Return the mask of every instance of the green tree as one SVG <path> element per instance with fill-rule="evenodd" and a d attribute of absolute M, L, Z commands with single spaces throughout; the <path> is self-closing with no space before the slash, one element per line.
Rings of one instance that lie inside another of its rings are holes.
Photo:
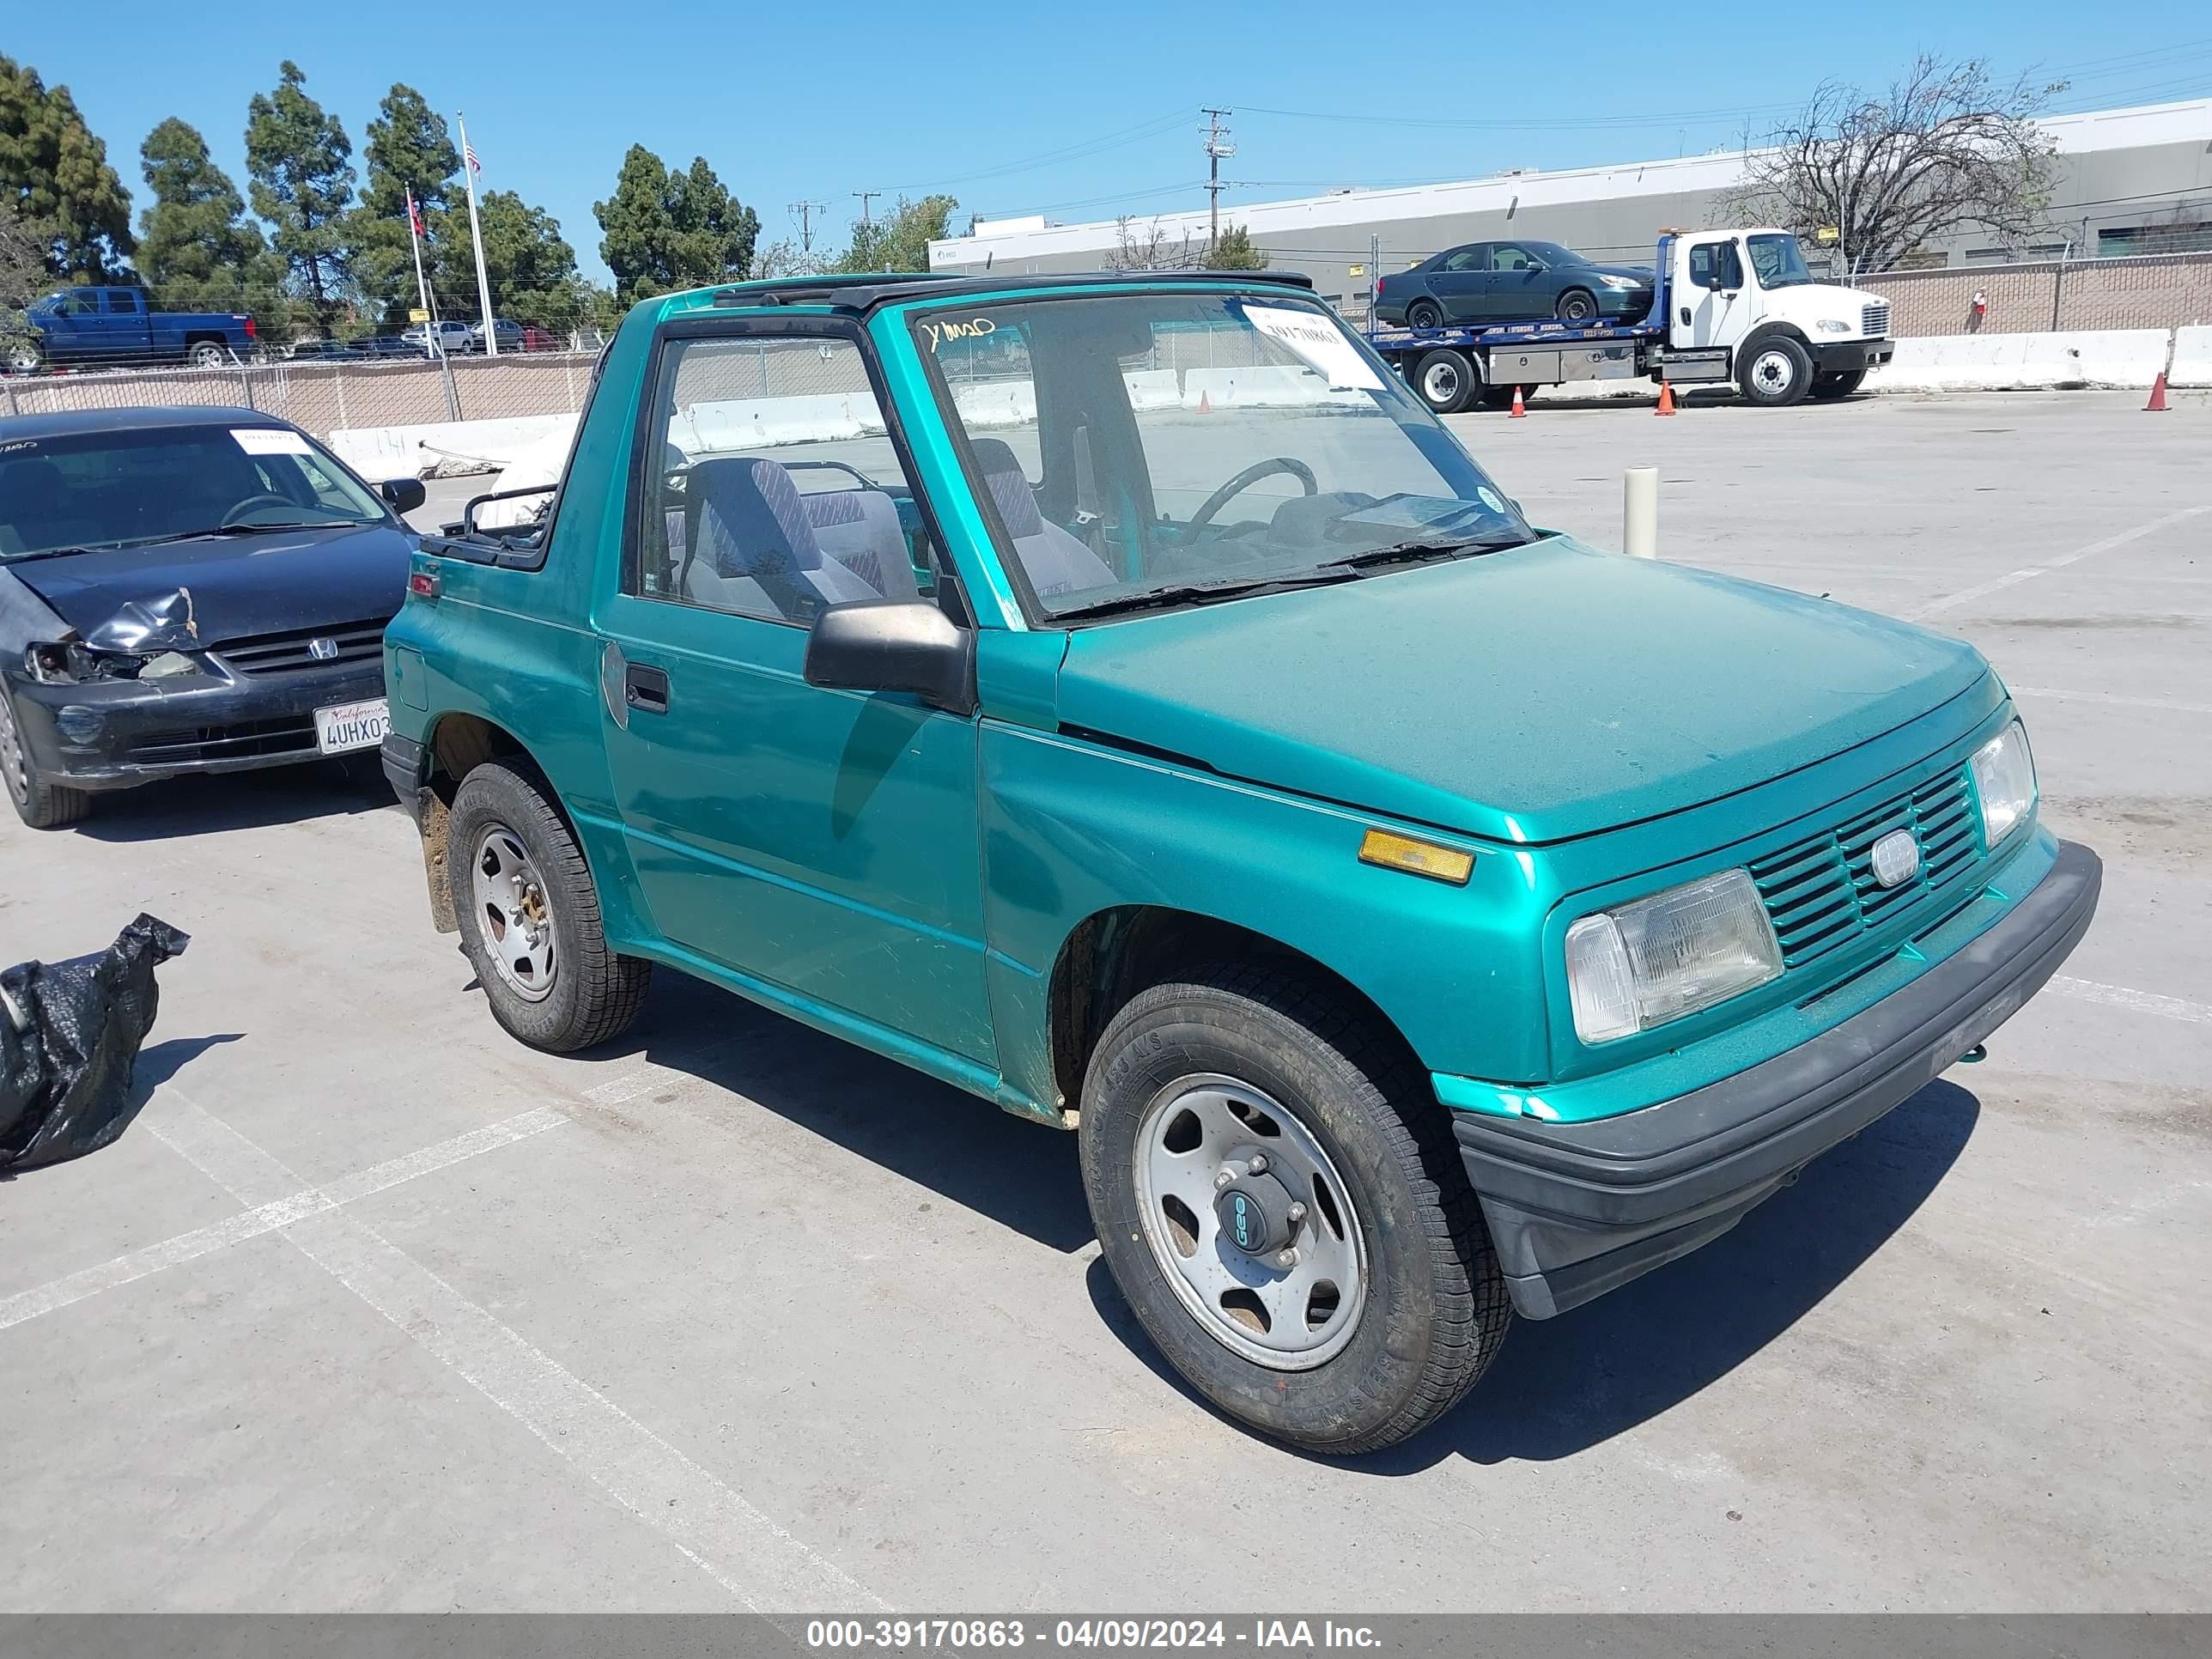
<path fill-rule="evenodd" d="M 410 189 L 423 216 L 426 232 L 443 240 L 456 228 L 447 222 L 448 210 L 459 192 L 455 179 L 462 161 L 443 118 L 432 110 L 418 90 L 395 82 L 366 128 L 365 175 L 358 205 L 349 216 L 346 232 L 351 276 L 370 308 L 387 322 L 400 321 L 418 301 L 406 204 Z M 425 253 L 428 264 L 436 265 L 441 253 L 436 249 Z M 457 226 L 465 241 L 467 224 L 463 216 Z M 472 272 L 465 290 L 474 292 Z"/>
<path fill-rule="evenodd" d="M 562 236 L 558 222 L 513 191 L 493 191 L 479 196 L 479 213 L 486 272 L 496 314 L 519 323 L 563 333 L 574 327 L 588 307 L 573 249 Z M 472 314 L 477 307 L 473 256 L 469 242 L 465 204 L 451 209 L 445 216 L 452 234 L 441 234 L 436 241 L 438 261 L 434 285 L 441 295 L 455 296 L 448 308 L 454 314 Z"/>
<path fill-rule="evenodd" d="M 89 131 L 66 86 L 48 88 L 34 69 L 0 54 L 0 198 L 11 205 L 17 230 L 38 240 L 47 271 L 55 277 L 94 283 L 127 279 L 126 258 L 132 251 L 130 193 L 107 160 L 104 143 Z"/>
<path fill-rule="evenodd" d="M 46 238 L 21 221 L 14 203 L 0 194 L 0 362 L 27 368 L 37 364 L 39 355 L 36 337 L 25 319 L 25 307 L 49 285 L 52 278 L 46 264 Z"/>
<path fill-rule="evenodd" d="M 750 270 L 760 224 L 757 214 L 730 194 L 702 156 L 683 172 L 668 169 L 653 152 L 635 144 L 626 155 L 615 191 L 607 201 L 594 204 L 594 213 L 603 232 L 600 253 L 617 278 L 617 297 L 625 306 L 646 296 L 686 288 L 745 279 Z"/>
<path fill-rule="evenodd" d="M 1201 260 L 1202 268 L 1225 270 L 1260 270 L 1268 268 L 1269 258 L 1267 251 L 1254 246 L 1246 228 L 1233 225 L 1224 228 Z"/>
<path fill-rule="evenodd" d="M 245 202 L 230 178 L 212 161 L 204 136 L 185 122 L 173 117 L 157 125 L 141 147 L 142 171 L 155 201 L 141 217 L 137 252 L 139 269 L 159 305 L 175 310 L 243 309 L 254 315 L 265 333 L 275 333 L 286 309 L 282 291 L 283 264 L 268 246 L 260 228 L 245 217 Z"/>
<path fill-rule="evenodd" d="M 841 273 L 928 270 L 928 242 L 946 238 L 951 215 L 957 210 L 957 201 L 949 195 L 931 195 L 915 202 L 901 196 L 890 216 L 854 226 L 850 246 L 832 268 Z"/>
<path fill-rule="evenodd" d="M 280 82 L 270 94 L 257 94 L 250 102 L 246 142 L 252 202 L 255 211 L 274 228 L 273 240 L 299 293 L 311 303 L 320 324 L 327 330 L 336 321 L 347 282 L 347 211 L 354 185 L 350 143 L 337 119 L 327 113 L 304 89 L 305 76 L 288 59 L 280 65 Z"/>

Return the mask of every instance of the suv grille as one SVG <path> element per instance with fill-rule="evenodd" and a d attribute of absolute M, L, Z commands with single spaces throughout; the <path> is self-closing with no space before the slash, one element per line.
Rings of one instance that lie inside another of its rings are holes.
<path fill-rule="evenodd" d="M 1750 871 L 1762 895 L 1789 969 L 1817 960 L 1893 918 L 1915 912 L 1954 886 L 1981 860 L 1982 850 L 1966 767 L 1960 764 L 1862 815 L 1751 862 Z M 1893 888 L 1882 888 L 1871 872 L 1871 850 L 1875 841 L 1898 829 L 1911 829 L 1920 849 L 1920 867 L 1915 877 Z"/>
<path fill-rule="evenodd" d="M 1887 301 L 1865 305 L 1863 308 L 1863 332 L 1869 339 L 1887 337 L 1890 324 L 1891 307 Z"/>
<path fill-rule="evenodd" d="M 253 677 L 362 663 L 380 657 L 386 619 L 370 620 L 304 629 L 233 640 L 212 647 L 212 652 L 240 674 Z M 315 640 L 328 640 L 335 648 L 333 654 L 317 656 L 309 647 Z"/>

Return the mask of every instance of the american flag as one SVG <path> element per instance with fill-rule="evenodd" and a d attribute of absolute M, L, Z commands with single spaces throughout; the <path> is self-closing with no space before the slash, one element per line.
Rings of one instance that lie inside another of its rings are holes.
<path fill-rule="evenodd" d="M 464 149 L 465 163 L 471 171 L 481 174 L 482 164 L 472 147 L 465 142 Z"/>

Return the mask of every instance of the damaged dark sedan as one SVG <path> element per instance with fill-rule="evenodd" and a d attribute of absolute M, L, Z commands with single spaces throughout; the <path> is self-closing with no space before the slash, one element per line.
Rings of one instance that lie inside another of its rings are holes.
<path fill-rule="evenodd" d="M 311 437 L 271 416 L 245 409 L 200 407 L 90 411 L 0 420 L 0 768 L 12 805 L 27 825 L 48 829 L 82 818 L 94 793 L 185 774 L 263 768 L 376 748 L 386 726 L 380 636 L 403 599 L 415 538 L 397 514 L 422 504 L 423 486 L 410 477 L 372 489 Z"/>

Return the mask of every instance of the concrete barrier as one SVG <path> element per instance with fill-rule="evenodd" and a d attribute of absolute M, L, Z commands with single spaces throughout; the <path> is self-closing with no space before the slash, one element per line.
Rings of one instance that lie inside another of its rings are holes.
<path fill-rule="evenodd" d="M 328 447 L 362 477 L 373 482 L 403 477 L 428 477 L 495 471 L 521 453 L 552 441 L 565 445 L 571 440 L 578 416 L 574 413 L 469 422 L 431 423 L 335 431 L 325 434 Z"/>
<path fill-rule="evenodd" d="M 1353 388 L 1332 390 L 1319 375 L 1294 366 L 1269 365 L 1242 368 L 1194 368 L 1182 371 L 1181 407 L 1195 410 L 1203 398 L 1209 407 L 1268 406 L 1367 403 L 1366 393 Z"/>
<path fill-rule="evenodd" d="M 1028 425 L 1037 420 L 1034 383 L 1025 380 L 981 381 L 954 386 L 953 398 L 963 422 L 970 428 Z"/>
<path fill-rule="evenodd" d="M 1182 406 L 1182 371 L 1171 368 L 1128 372 L 1123 376 L 1130 392 L 1132 405 L 1139 413 Z"/>
<path fill-rule="evenodd" d="M 2212 387 L 2212 326 L 2191 325 L 2179 328 L 2176 332 L 2169 383 L 2176 387 Z"/>
<path fill-rule="evenodd" d="M 2098 387 L 2147 388 L 2165 365 L 2172 331 L 2152 329 L 1912 337 L 1899 341 L 1891 364 L 1869 375 L 1869 390 L 1911 392 Z"/>

